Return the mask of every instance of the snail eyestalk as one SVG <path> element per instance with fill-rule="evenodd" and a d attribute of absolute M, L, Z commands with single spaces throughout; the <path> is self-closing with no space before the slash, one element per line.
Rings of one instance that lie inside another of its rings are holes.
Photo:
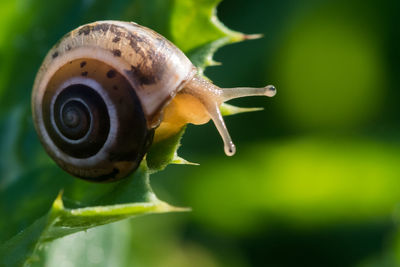
<path fill-rule="evenodd" d="M 236 148 L 231 138 L 221 113 L 219 107 L 220 106 L 215 103 L 210 103 L 210 105 L 206 107 L 208 112 L 224 142 L 224 148 L 225 154 L 229 156 L 233 156 L 236 152 Z"/>
<path fill-rule="evenodd" d="M 224 148 L 226 155 L 231 156 L 235 154 L 236 150 L 235 146 L 230 136 L 219 108 L 221 104 L 232 99 L 250 96 L 264 96 L 273 97 L 276 93 L 275 87 L 271 85 L 259 88 L 242 87 L 230 88 L 221 88 L 217 86 L 197 75 L 193 79 L 186 84 L 184 89 L 180 90 L 179 94 L 188 94 L 196 98 L 201 104 L 203 110 L 213 121 L 224 142 Z M 195 124 L 201 124 L 206 122 L 199 122 L 195 120 L 186 121 Z M 194 106 L 185 108 L 189 109 L 181 113 L 186 113 L 190 110 L 191 111 L 195 110 Z"/>
<path fill-rule="evenodd" d="M 230 101 L 228 100 L 239 98 L 251 96 L 264 96 L 271 97 L 275 96 L 276 92 L 275 86 L 269 85 L 264 87 L 259 88 L 247 87 L 226 88 L 220 89 L 222 90 L 221 95 L 223 102 Z"/>

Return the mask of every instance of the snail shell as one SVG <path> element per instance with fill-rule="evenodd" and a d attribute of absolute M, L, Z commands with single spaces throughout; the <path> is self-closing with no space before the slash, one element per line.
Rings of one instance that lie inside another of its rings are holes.
<path fill-rule="evenodd" d="M 152 30 L 134 23 L 115 21 L 101 21 L 82 26 L 64 36 L 48 53 L 36 77 L 32 95 L 32 109 L 35 127 L 42 143 L 48 153 L 61 168 L 75 176 L 85 179 L 98 182 L 117 180 L 126 176 L 137 168 L 152 142 L 155 130 L 158 126 L 161 132 L 172 133 L 187 123 L 201 124 L 213 119 L 224 139 L 227 154 L 234 154 L 234 147 L 219 111 L 219 105 L 228 99 L 249 95 L 272 95 L 275 91 L 273 87 L 220 89 L 209 82 L 196 75 L 196 69 L 190 61 L 179 49 L 166 39 Z M 188 111 L 204 115 L 198 116 L 190 116 Z"/>

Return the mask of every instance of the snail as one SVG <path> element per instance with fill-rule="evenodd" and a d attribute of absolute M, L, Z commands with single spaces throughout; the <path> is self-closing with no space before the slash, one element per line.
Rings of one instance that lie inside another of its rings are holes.
<path fill-rule="evenodd" d="M 99 182 L 114 181 L 125 177 L 137 169 L 150 146 L 156 133 L 156 138 L 161 139 L 176 132 L 188 123 L 203 124 L 212 119 L 223 140 L 226 155 L 234 155 L 235 147 L 228 132 L 219 108 L 222 103 L 234 98 L 256 95 L 273 96 L 276 89 L 272 86 L 257 88 L 237 88 L 221 89 L 199 75 L 196 68 L 186 56 L 173 44 L 161 35 L 150 29 L 132 22 L 110 21 L 99 21 L 81 26 L 67 34 L 49 51 L 38 72 L 34 83 L 32 95 L 32 111 L 34 124 L 40 140 L 50 157 L 65 171 L 77 177 L 90 181 Z"/>

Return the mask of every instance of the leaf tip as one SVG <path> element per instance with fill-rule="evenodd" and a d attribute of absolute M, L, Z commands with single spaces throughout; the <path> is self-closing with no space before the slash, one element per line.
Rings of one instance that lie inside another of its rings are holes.
<path fill-rule="evenodd" d="M 192 165 L 197 166 L 201 164 L 197 163 L 191 162 L 182 158 L 177 155 L 176 154 L 171 162 L 172 164 L 185 165 Z"/>
<path fill-rule="evenodd" d="M 156 206 L 156 209 L 153 211 L 157 213 L 174 212 L 190 212 L 192 209 L 188 207 L 179 207 L 173 206 L 165 202 L 161 201 L 159 201 Z"/>
<path fill-rule="evenodd" d="M 263 38 L 265 36 L 262 34 L 243 34 L 243 40 L 251 40 Z"/>
<path fill-rule="evenodd" d="M 223 116 L 227 116 L 232 115 L 243 113 L 261 111 L 265 109 L 261 107 L 248 108 L 238 107 L 229 104 L 223 103 L 220 107 L 221 112 Z"/>
<path fill-rule="evenodd" d="M 61 190 L 54 201 L 52 206 L 53 210 L 63 210 L 64 208 L 63 199 L 62 201 L 63 190 Z"/>
<path fill-rule="evenodd" d="M 180 212 L 191 212 L 192 210 L 192 208 L 188 207 L 175 207 L 175 210 L 173 211 Z"/>
<path fill-rule="evenodd" d="M 218 66 L 222 65 L 222 63 L 214 60 L 212 59 L 207 62 L 208 64 L 206 65 L 211 66 Z"/>

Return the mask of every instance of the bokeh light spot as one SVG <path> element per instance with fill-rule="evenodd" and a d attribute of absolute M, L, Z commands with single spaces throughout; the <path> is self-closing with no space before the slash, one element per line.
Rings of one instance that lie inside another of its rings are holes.
<path fill-rule="evenodd" d="M 295 21 L 295 27 L 291 27 L 284 36 L 282 45 L 276 57 L 276 80 L 279 84 L 279 102 L 284 114 L 288 117 L 294 127 L 298 127 L 302 129 L 318 130 L 347 129 L 359 126 L 376 116 L 381 105 L 386 90 L 384 80 L 382 56 L 379 51 L 379 41 L 373 32 L 369 32 L 367 25 L 359 26 L 348 18 L 342 17 L 328 10 L 323 12 L 316 12 Z"/>

